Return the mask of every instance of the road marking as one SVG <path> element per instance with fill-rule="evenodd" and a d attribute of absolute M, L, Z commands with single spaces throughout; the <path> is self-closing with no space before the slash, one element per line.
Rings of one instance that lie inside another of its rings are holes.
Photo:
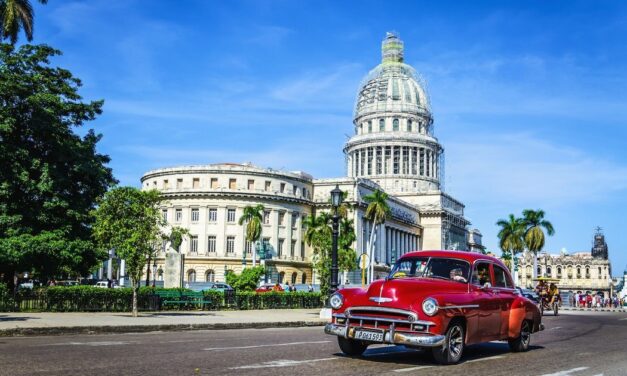
<path fill-rule="evenodd" d="M 416 367 L 412 367 L 408 368 L 398 369 L 394 370 L 394 372 L 409 372 L 422 369 L 431 368 L 434 366 L 418 366 Z"/>
<path fill-rule="evenodd" d="M 619 319 L 619 321 L 623 321 L 627 320 L 627 318 L 621 318 L 623 319 Z"/>
<path fill-rule="evenodd" d="M 294 366 L 311 363 L 323 361 L 341 359 L 334 357 L 332 358 L 326 358 L 303 360 L 278 360 L 248 365 L 228 368 L 232 370 L 241 369 L 248 369 L 271 368 Z"/>
<path fill-rule="evenodd" d="M 557 330 L 563 328 L 561 327 L 557 326 L 559 327 L 555 327 L 548 329 L 551 330 Z"/>
<path fill-rule="evenodd" d="M 328 343 L 332 341 L 312 341 L 310 342 L 292 342 L 288 343 L 270 344 L 259 345 L 243 346 L 226 347 L 206 348 L 202 350 L 209 351 L 217 351 L 226 350 L 243 349 L 258 348 L 267 347 L 284 346 L 288 346 L 308 344 L 315 344 Z"/>
<path fill-rule="evenodd" d="M 561 371 L 554 373 L 541 375 L 544 376 L 570 376 L 572 373 L 582 371 L 587 369 L 590 367 L 579 367 L 568 370 Z"/>
<path fill-rule="evenodd" d="M 48 345 L 61 346 L 111 346 L 126 345 L 138 343 L 137 341 L 103 341 L 99 342 L 72 342 L 58 343 L 50 344 Z"/>
<path fill-rule="evenodd" d="M 504 356 L 500 355 L 498 355 L 496 356 L 487 357 L 483 358 L 479 358 L 466 361 L 463 363 L 470 363 L 482 361 L 491 360 L 495 359 L 504 358 Z"/>

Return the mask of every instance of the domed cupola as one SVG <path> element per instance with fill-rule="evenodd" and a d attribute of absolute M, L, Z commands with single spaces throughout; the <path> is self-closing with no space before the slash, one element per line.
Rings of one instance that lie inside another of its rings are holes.
<path fill-rule="evenodd" d="M 382 62 L 363 79 L 358 91 L 354 111 L 354 124 L 355 134 L 346 144 L 344 150 L 347 157 L 348 175 L 352 177 L 365 177 L 376 182 L 389 193 L 397 195 L 410 195 L 419 192 L 440 190 L 440 161 L 443 151 L 433 133 L 433 120 L 425 82 L 412 67 L 404 63 L 404 44 L 396 33 L 387 33 L 382 43 Z"/>

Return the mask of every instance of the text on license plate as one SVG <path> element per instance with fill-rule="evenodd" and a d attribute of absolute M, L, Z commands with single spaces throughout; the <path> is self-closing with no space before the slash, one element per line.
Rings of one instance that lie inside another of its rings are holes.
<path fill-rule="evenodd" d="M 354 338 L 364 340 L 378 342 L 383 342 L 384 336 L 383 332 L 382 332 L 356 330 L 355 331 Z"/>

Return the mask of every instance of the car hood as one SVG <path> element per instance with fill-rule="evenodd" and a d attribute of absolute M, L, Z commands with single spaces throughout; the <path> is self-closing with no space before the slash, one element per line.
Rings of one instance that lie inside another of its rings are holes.
<path fill-rule="evenodd" d="M 348 305 L 353 306 L 357 305 L 362 306 L 384 306 L 394 308 L 409 309 L 411 304 L 419 300 L 421 303 L 424 298 L 443 292 L 450 293 L 466 293 L 469 285 L 462 283 L 429 278 L 397 278 L 399 279 L 381 280 L 374 281 L 366 290 L 360 289 L 346 289 L 341 291 L 347 300 Z"/>

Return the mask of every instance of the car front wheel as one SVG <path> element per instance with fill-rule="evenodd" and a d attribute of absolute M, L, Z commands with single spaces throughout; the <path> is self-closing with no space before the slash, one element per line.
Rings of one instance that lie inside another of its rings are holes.
<path fill-rule="evenodd" d="M 432 351 L 434 358 L 438 364 L 455 364 L 461 359 L 465 344 L 465 334 L 463 325 L 459 322 L 454 322 L 449 327 L 446 333 L 444 344 L 442 347 L 433 348 Z"/>
<path fill-rule="evenodd" d="M 363 343 L 362 341 L 355 340 L 342 337 L 338 337 L 338 344 L 342 352 L 350 356 L 358 356 L 362 355 L 365 350 L 367 349 L 368 345 Z"/>
<path fill-rule="evenodd" d="M 511 351 L 516 352 L 523 352 L 528 350 L 530 342 L 531 328 L 529 321 L 524 320 L 521 325 L 521 329 L 518 338 L 514 339 L 508 341 L 509 346 Z"/>

